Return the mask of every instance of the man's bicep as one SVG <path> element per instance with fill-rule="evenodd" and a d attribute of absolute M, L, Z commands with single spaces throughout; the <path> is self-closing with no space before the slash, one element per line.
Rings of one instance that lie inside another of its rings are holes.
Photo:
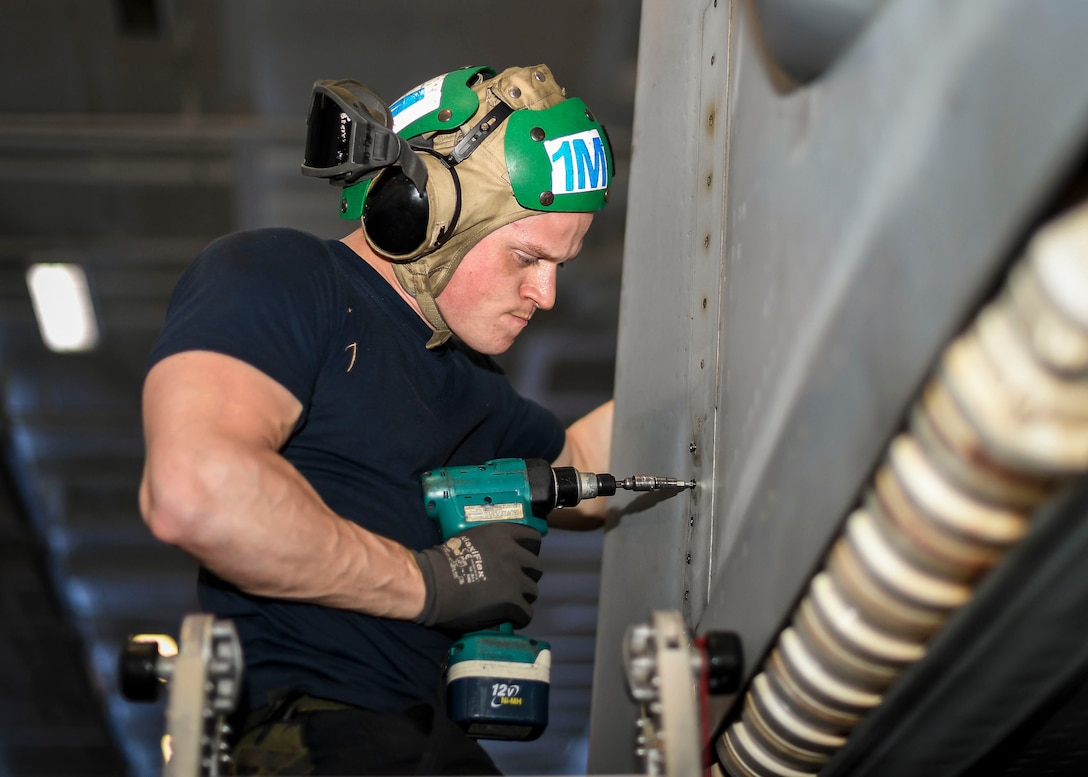
<path fill-rule="evenodd" d="M 288 389 L 264 373 L 245 362 L 230 356 L 210 351 L 186 351 L 166 357 L 151 368 L 144 384 L 143 405 L 145 432 L 149 446 L 164 436 L 174 442 L 179 438 L 209 435 L 223 436 L 241 443 L 279 449 L 286 441 L 301 415 L 302 405 Z"/>

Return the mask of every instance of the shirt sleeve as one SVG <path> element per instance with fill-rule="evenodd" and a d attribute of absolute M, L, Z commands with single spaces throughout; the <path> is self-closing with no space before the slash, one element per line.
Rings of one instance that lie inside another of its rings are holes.
<path fill-rule="evenodd" d="M 172 295 L 162 331 L 151 352 L 148 368 L 169 355 L 191 350 L 214 351 L 243 360 L 282 384 L 307 408 L 327 348 L 329 323 L 327 313 L 335 304 L 335 284 L 329 283 L 327 253 L 320 239 L 293 230 L 271 229 L 239 233 L 222 238 L 209 245 L 183 274 Z"/>
<path fill-rule="evenodd" d="M 565 429 L 555 414 L 533 401 L 516 395 L 511 414 L 511 418 L 500 456 L 540 458 L 553 462 L 560 454 L 565 444 Z"/>

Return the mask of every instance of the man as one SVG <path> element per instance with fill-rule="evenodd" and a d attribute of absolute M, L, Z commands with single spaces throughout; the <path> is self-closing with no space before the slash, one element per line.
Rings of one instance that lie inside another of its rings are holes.
<path fill-rule="evenodd" d="M 266 229 L 224 237 L 207 248 L 178 283 L 145 382 L 143 404 L 147 456 L 140 496 L 141 514 L 157 538 L 185 549 L 201 562 L 200 593 L 204 609 L 235 621 L 246 657 L 246 718 L 235 753 L 238 772 L 269 774 L 478 774 L 498 771 L 481 748 L 450 721 L 437 701 L 445 652 L 457 634 L 506 622 L 526 625 L 537 592 L 539 533 L 521 525 L 491 524 L 470 530 L 457 541 L 484 571 L 480 580 L 458 586 L 453 555 L 424 511 L 419 476 L 430 469 L 509 457 L 540 458 L 590 471 L 607 471 L 612 419 L 610 402 L 564 431 L 553 414 L 516 394 L 488 357 L 506 351 L 535 314 L 555 304 L 557 269 L 578 254 L 594 212 L 605 204 L 612 168 L 606 135 L 580 100 L 568 99 L 544 65 L 503 71 L 471 67 L 431 80 L 395 103 L 391 111 L 354 81 L 315 84 L 305 170 L 344 186 L 342 211 L 363 225 L 341 241 L 326 241 L 294 230 Z M 596 527 L 604 505 L 597 499 L 563 512 L 564 526 Z"/>

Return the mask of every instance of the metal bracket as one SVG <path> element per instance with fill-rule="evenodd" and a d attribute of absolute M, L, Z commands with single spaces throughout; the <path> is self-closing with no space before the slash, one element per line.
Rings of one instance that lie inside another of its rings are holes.
<path fill-rule="evenodd" d="M 167 684 L 169 696 L 166 713 L 166 730 L 170 751 L 162 771 L 162 777 L 221 777 L 223 767 L 230 763 L 228 716 L 237 708 L 242 685 L 243 659 L 240 641 L 233 622 L 208 615 L 189 615 L 183 620 L 176 656 L 162 656 L 156 644 L 138 639 L 129 643 L 121 657 L 122 689 L 127 698 L 136 701 L 155 701 L 162 683 Z"/>
<path fill-rule="evenodd" d="M 700 657 L 692 648 L 681 614 L 675 611 L 655 611 L 649 624 L 636 624 L 630 627 L 625 635 L 623 656 L 630 693 L 640 705 L 640 713 L 635 725 L 639 728 L 636 753 L 643 759 L 648 776 L 698 777 L 702 774 L 701 751 L 699 741 L 700 721 L 696 683 L 702 664 Z"/>

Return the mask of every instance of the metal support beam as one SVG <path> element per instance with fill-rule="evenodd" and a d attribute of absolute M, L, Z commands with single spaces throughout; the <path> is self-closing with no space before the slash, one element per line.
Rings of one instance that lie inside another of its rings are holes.
<path fill-rule="evenodd" d="M 1039 5 L 1000 0 L 990 3 L 893 0 L 885 3 L 827 69 L 803 87 L 783 79 L 751 2 L 647 0 L 643 9 L 616 386 L 615 469 L 650 466 L 697 478 L 696 492 L 663 502 L 622 501 L 605 543 L 589 764 L 594 773 L 633 770 L 634 708 L 624 697 L 619 659 L 622 632 L 654 609 L 681 609 L 695 632 L 726 628 L 742 635 L 746 655 L 757 663 L 775 637 L 925 378 L 938 352 L 994 286 L 1019 244 L 1084 154 L 1088 121 L 1087 50 L 1088 6 L 1073 2 Z"/>

